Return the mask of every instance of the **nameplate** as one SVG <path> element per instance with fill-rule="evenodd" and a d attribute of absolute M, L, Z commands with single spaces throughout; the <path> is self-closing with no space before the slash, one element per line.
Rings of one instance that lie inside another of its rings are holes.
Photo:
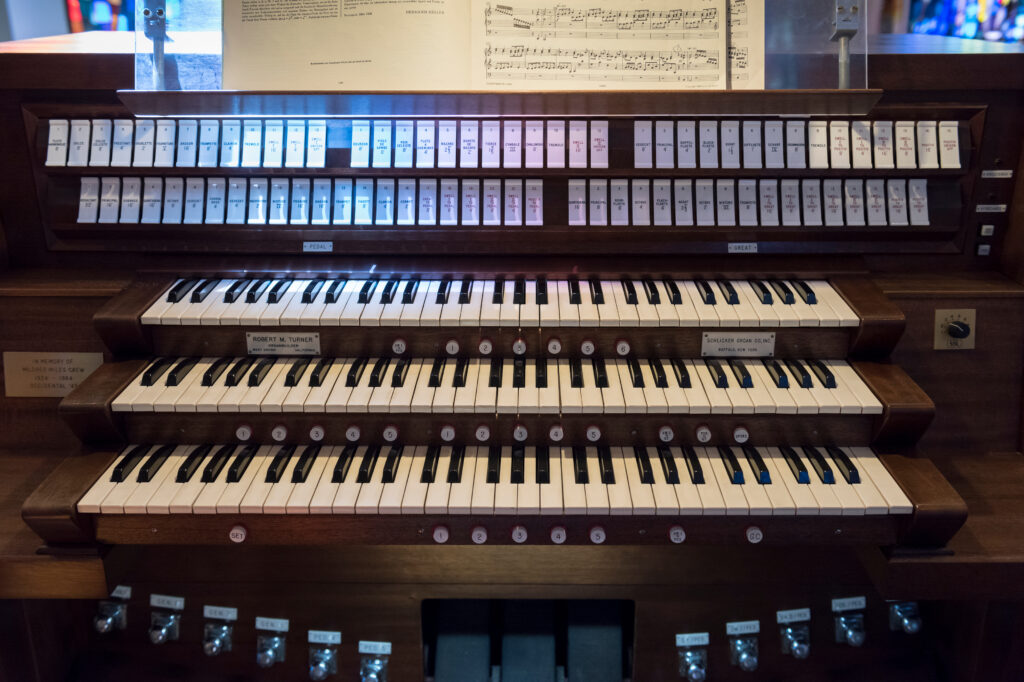
<path fill-rule="evenodd" d="M 833 612 L 841 612 L 857 610 L 862 610 L 866 608 L 866 598 L 863 596 L 841 598 L 832 600 L 831 604 Z"/>
<path fill-rule="evenodd" d="M 3 352 L 3 363 L 6 396 L 27 398 L 46 397 L 64 397 L 80 384 L 83 380 L 102 364 L 103 358 L 102 353 L 49 353 L 27 352 Z"/>
<path fill-rule="evenodd" d="M 795 609 L 777 611 L 777 624 L 788 624 L 798 622 L 806 622 L 811 620 L 811 613 L 809 608 Z"/>
<path fill-rule="evenodd" d="M 237 608 L 208 605 L 204 605 L 203 612 L 204 618 L 225 621 L 237 621 Z"/>
<path fill-rule="evenodd" d="M 1007 213 L 1008 204 L 978 204 L 976 208 L 977 213 Z"/>
<path fill-rule="evenodd" d="M 150 596 L 150 606 L 154 608 L 159 608 L 178 611 L 183 611 L 185 604 L 185 599 L 182 597 L 152 593 Z"/>
<path fill-rule="evenodd" d="M 775 332 L 704 332 L 702 340 L 702 356 L 721 357 L 774 357 Z"/>
<path fill-rule="evenodd" d="M 695 633 L 676 634 L 676 647 L 688 647 L 709 646 L 709 633 L 705 632 Z"/>
<path fill-rule="evenodd" d="M 758 253 L 758 244 L 755 242 L 732 242 L 728 244 L 728 254 L 754 254 Z"/>
<path fill-rule="evenodd" d="M 255 629 L 283 633 L 289 632 L 289 619 L 283 619 L 260 617 L 255 617 Z"/>
<path fill-rule="evenodd" d="M 340 645 L 342 640 L 342 634 L 338 631 L 330 631 L 308 630 L 308 643 L 312 644 L 329 645 Z"/>
<path fill-rule="evenodd" d="M 390 655 L 392 651 L 392 646 L 390 642 L 364 641 L 360 641 L 358 645 L 358 654 L 375 655 Z"/>
<path fill-rule="evenodd" d="M 984 179 L 1011 179 L 1013 176 L 1013 170 L 983 170 L 980 176 Z"/>
<path fill-rule="evenodd" d="M 303 241 L 303 253 L 329 253 L 333 252 L 333 242 L 329 241 Z"/>
<path fill-rule="evenodd" d="M 113 598 L 123 600 L 131 600 L 132 588 L 129 586 L 121 585 L 117 585 L 111 593 L 110 596 Z"/>
<path fill-rule="evenodd" d="M 281 333 L 247 332 L 246 337 L 248 354 L 253 355 L 320 355 L 320 333 Z"/>
<path fill-rule="evenodd" d="M 726 623 L 726 631 L 728 636 L 738 636 L 759 634 L 760 630 L 760 624 L 758 620 L 750 620 L 752 621 L 730 622 Z"/>

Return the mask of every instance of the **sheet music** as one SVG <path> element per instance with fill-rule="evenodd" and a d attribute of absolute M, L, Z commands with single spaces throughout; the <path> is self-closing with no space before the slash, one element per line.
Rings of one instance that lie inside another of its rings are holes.
<path fill-rule="evenodd" d="M 605 0 L 606 6 L 579 0 L 546 1 L 542 0 L 472 0 L 471 47 L 474 89 L 594 89 L 723 89 L 726 85 L 726 1 L 718 0 Z"/>
<path fill-rule="evenodd" d="M 763 89 L 765 80 L 764 61 L 765 39 L 765 13 L 764 0 L 728 0 L 727 71 L 729 89 Z"/>

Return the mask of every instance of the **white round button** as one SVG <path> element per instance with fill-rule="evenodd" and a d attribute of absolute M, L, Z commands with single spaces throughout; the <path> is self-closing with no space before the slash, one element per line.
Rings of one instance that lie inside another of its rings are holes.
<path fill-rule="evenodd" d="M 454 427 L 450 425 L 446 425 L 441 428 L 440 433 L 441 439 L 446 442 L 452 442 L 455 438 L 456 432 Z"/>
<path fill-rule="evenodd" d="M 629 354 L 631 350 L 631 346 L 628 341 L 624 340 L 620 340 L 616 342 L 616 351 L 619 356 L 625 356 Z"/>
<path fill-rule="evenodd" d="M 514 439 L 518 442 L 524 442 L 528 437 L 528 430 L 523 424 L 518 424 L 514 427 L 513 434 Z"/>
<path fill-rule="evenodd" d="M 591 442 L 596 442 L 601 439 L 602 433 L 600 428 L 596 425 L 592 425 L 587 427 L 586 432 L 586 438 Z"/>
<path fill-rule="evenodd" d="M 478 350 L 481 355 L 490 355 L 493 350 L 493 344 L 490 339 L 482 339 L 479 343 Z"/>
<path fill-rule="evenodd" d="M 229 537 L 230 541 L 237 544 L 245 541 L 247 537 L 247 529 L 241 525 L 234 525 L 229 532 Z"/>
<path fill-rule="evenodd" d="M 407 348 L 407 344 L 405 340 L 401 338 L 396 338 L 392 344 L 392 350 L 395 355 L 400 355 L 406 352 Z"/>
<path fill-rule="evenodd" d="M 593 526 L 589 532 L 590 541 L 595 544 L 602 544 L 606 541 L 607 537 L 605 530 L 602 526 Z"/>
<path fill-rule="evenodd" d="M 659 439 L 664 443 L 668 443 L 672 441 L 675 437 L 674 430 L 671 426 L 665 425 L 660 428 L 658 432 Z"/>
<path fill-rule="evenodd" d="M 512 345 L 513 354 L 521 356 L 525 354 L 527 350 L 527 346 L 526 341 L 520 338 L 517 338 Z"/>
<path fill-rule="evenodd" d="M 519 545 L 527 541 L 528 535 L 527 529 L 522 525 L 517 525 L 512 528 L 511 535 L 512 540 Z"/>
<path fill-rule="evenodd" d="M 700 443 L 706 443 L 710 442 L 712 438 L 712 434 L 710 428 L 705 425 L 701 425 L 696 428 L 695 434 L 697 439 Z"/>
<path fill-rule="evenodd" d="M 237 439 L 241 441 L 248 441 L 253 436 L 252 429 L 249 425 L 244 424 L 237 426 L 235 434 Z"/>
<path fill-rule="evenodd" d="M 594 342 L 588 339 L 589 340 L 584 340 L 581 344 L 581 353 L 586 356 L 592 356 L 596 349 Z"/>
<path fill-rule="evenodd" d="M 553 526 L 550 531 L 550 538 L 553 544 L 561 545 L 567 541 L 567 532 L 565 526 Z"/>
<path fill-rule="evenodd" d="M 439 544 L 444 544 L 449 540 L 450 534 L 448 527 L 444 525 L 438 525 L 433 528 L 432 535 L 434 541 Z"/>
<path fill-rule="evenodd" d="M 481 425 L 476 428 L 475 435 L 478 441 L 485 442 L 489 440 L 491 435 L 490 428 L 486 425 Z"/>
<path fill-rule="evenodd" d="M 752 544 L 759 544 L 764 538 L 764 532 L 757 526 L 750 526 L 746 529 L 745 533 L 747 541 Z"/>
<path fill-rule="evenodd" d="M 458 354 L 460 350 L 460 345 L 457 340 L 453 339 L 449 339 L 445 345 L 445 349 L 448 354 L 453 356 Z"/>
<path fill-rule="evenodd" d="M 749 439 L 750 435 L 748 430 L 744 426 L 740 426 L 735 428 L 733 433 L 733 437 L 736 443 L 741 444 L 745 444 Z"/>
<path fill-rule="evenodd" d="M 686 538 L 686 534 L 685 531 L 681 525 L 673 525 L 669 530 L 669 538 L 672 543 L 676 544 L 680 544 L 684 542 Z"/>
<path fill-rule="evenodd" d="M 549 439 L 554 442 L 560 442 L 564 437 L 564 430 L 562 426 L 557 424 L 550 427 L 549 432 Z"/>
<path fill-rule="evenodd" d="M 325 435 L 325 430 L 322 426 L 316 425 L 310 429 L 309 435 L 310 439 L 314 442 L 320 442 L 324 439 Z"/>
<path fill-rule="evenodd" d="M 479 545 L 483 544 L 487 541 L 488 535 L 487 529 L 482 526 L 475 526 L 471 531 L 471 538 L 472 542 Z"/>
<path fill-rule="evenodd" d="M 549 354 L 556 355 L 560 353 L 562 349 L 562 344 L 559 338 L 550 338 L 547 344 L 547 349 Z"/>
<path fill-rule="evenodd" d="M 395 442 L 398 438 L 399 434 L 399 431 L 397 427 L 393 425 L 388 425 L 383 429 L 382 435 L 385 441 L 391 443 Z"/>
<path fill-rule="evenodd" d="M 355 442 L 359 440 L 361 436 L 361 430 L 359 426 L 352 425 L 347 428 L 345 433 L 346 439 L 350 442 Z"/>
<path fill-rule="evenodd" d="M 281 442 L 286 439 L 288 434 L 288 430 L 286 426 L 282 425 L 277 425 L 272 429 L 271 434 L 273 440 L 277 442 Z"/>

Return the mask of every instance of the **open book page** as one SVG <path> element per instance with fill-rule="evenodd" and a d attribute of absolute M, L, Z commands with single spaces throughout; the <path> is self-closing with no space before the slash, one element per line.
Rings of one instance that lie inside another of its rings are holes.
<path fill-rule="evenodd" d="M 471 39 L 472 87 L 478 89 L 556 90 L 561 89 L 724 89 L 726 85 L 726 0 L 472 0 Z"/>
<path fill-rule="evenodd" d="M 463 90 L 469 87 L 467 1 L 461 0 L 224 0 L 223 15 L 224 28 L 223 89 L 278 90 Z"/>
<path fill-rule="evenodd" d="M 728 81 L 730 89 L 764 89 L 765 79 L 765 0 L 728 0 Z"/>

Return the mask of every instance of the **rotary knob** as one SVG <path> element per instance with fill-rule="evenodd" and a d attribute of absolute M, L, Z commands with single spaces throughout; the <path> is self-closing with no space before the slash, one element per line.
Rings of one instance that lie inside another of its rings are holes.
<path fill-rule="evenodd" d="M 955 321 L 948 324 L 946 331 L 951 338 L 958 339 L 965 339 L 969 337 L 971 333 L 971 327 L 967 322 L 961 321 Z"/>

